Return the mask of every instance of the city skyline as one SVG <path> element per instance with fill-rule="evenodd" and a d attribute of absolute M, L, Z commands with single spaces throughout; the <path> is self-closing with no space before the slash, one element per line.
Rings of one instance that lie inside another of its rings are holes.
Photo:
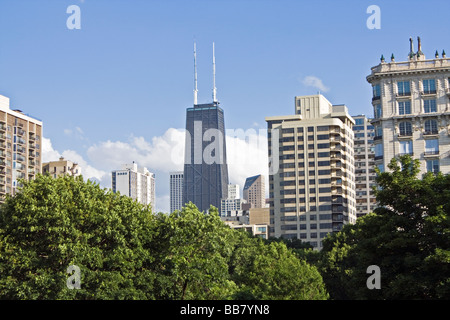
<path fill-rule="evenodd" d="M 435 29 L 445 29 L 445 14 L 450 4 L 443 1 L 430 1 L 427 6 L 414 6 L 420 2 L 389 2 L 385 1 L 337 4 L 330 1 L 311 3 L 303 1 L 287 1 L 280 4 L 274 1 L 242 1 L 236 2 L 172 1 L 168 3 L 140 1 L 129 2 L 85 1 L 60 1 L 57 6 L 51 1 L 3 1 L 0 12 L 0 26 L 3 31 L 0 49 L 0 94 L 10 98 L 12 109 L 20 109 L 44 121 L 42 162 L 59 159 L 60 155 L 81 165 L 85 178 L 97 178 L 104 187 L 110 187 L 110 173 L 113 168 L 134 161 L 156 173 L 157 210 L 169 211 L 169 172 L 182 169 L 182 161 L 168 163 L 161 154 L 184 149 L 177 141 L 184 140 L 184 111 L 193 104 L 192 44 L 197 43 L 199 76 L 199 104 L 210 101 L 212 85 L 210 45 L 215 41 L 217 65 L 217 98 L 225 107 L 227 128 L 265 130 L 264 117 L 290 113 L 294 96 L 322 93 L 333 102 L 348 105 L 350 115 L 365 114 L 372 118 L 371 87 L 365 79 L 382 54 L 388 61 L 392 52 L 398 61 L 407 61 L 409 37 L 422 36 L 424 54 L 429 58 L 446 49 L 446 39 Z M 243 185 L 246 177 L 259 174 L 267 175 L 267 164 L 264 157 L 261 161 L 249 165 L 238 162 L 229 166 L 230 182 Z M 227 136 L 228 155 L 245 151 L 255 158 L 266 153 L 265 147 L 249 149 L 245 139 Z M 381 30 L 371 30 L 366 27 L 367 6 L 377 4 L 381 10 Z M 81 30 L 68 30 L 66 8 L 74 3 L 81 8 Z M 198 16 L 210 17 L 214 15 L 222 23 L 207 28 Z"/>

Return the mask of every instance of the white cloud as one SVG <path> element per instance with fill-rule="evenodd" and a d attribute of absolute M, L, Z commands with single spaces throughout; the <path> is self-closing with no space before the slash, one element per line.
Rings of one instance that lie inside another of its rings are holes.
<path fill-rule="evenodd" d="M 142 137 L 131 137 L 128 142 L 116 141 L 107 141 L 96 144 L 88 148 L 87 153 L 90 160 L 96 165 L 101 165 L 110 170 L 120 168 L 122 164 L 131 163 L 134 161 L 140 166 L 147 167 L 150 171 L 155 170 L 166 172 L 174 171 L 183 169 L 184 157 L 184 143 L 185 135 L 184 130 L 170 128 L 161 136 L 152 138 L 151 142 L 147 141 Z"/>
<path fill-rule="evenodd" d="M 329 88 L 324 85 L 321 79 L 315 76 L 307 76 L 303 79 L 302 83 L 306 86 L 313 87 L 320 90 L 321 91 L 325 92 L 329 91 Z"/>
<path fill-rule="evenodd" d="M 61 155 L 60 153 L 53 149 L 53 147 L 50 139 L 43 137 L 42 140 L 42 162 L 44 163 L 46 162 L 58 160 Z"/>

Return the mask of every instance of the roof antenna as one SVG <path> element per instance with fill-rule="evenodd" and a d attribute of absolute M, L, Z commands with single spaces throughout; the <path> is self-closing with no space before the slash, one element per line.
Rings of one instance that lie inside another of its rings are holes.
<path fill-rule="evenodd" d="M 213 92 L 212 96 L 213 100 L 213 103 L 217 102 L 217 98 L 216 96 L 217 92 L 215 80 L 216 73 L 215 62 L 215 45 L 213 41 Z"/>
<path fill-rule="evenodd" d="M 198 103 L 198 96 L 197 79 L 197 72 L 196 55 L 196 43 L 194 40 L 194 105 L 197 105 Z"/>

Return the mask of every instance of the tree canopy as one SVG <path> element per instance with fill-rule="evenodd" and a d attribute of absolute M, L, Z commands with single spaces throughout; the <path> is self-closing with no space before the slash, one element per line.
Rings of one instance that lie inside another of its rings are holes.
<path fill-rule="evenodd" d="M 330 235 L 324 242 L 320 269 L 332 299 L 450 299 L 450 175 L 428 173 L 419 178 L 419 162 L 407 156 L 392 160 L 389 166 L 390 171 L 382 173 L 378 171 L 376 195 L 378 203 L 378 207 L 375 212 L 358 219 L 355 225 L 346 225 L 341 232 Z M 381 273 L 381 290 L 367 289 L 366 282 L 368 277 L 367 268 L 371 265 L 379 266 Z"/>
<path fill-rule="evenodd" d="M 13 197 L 9 197 L 0 208 L 0 298 L 5 299 L 227 299 L 322 299 L 328 298 L 322 278 L 317 269 L 296 256 L 284 243 L 268 243 L 241 230 L 232 229 L 221 221 L 216 208 L 211 207 L 208 214 L 201 212 L 192 204 L 188 204 L 181 210 L 170 214 L 156 213 L 128 197 L 114 193 L 80 177 L 54 177 L 38 175 L 35 180 L 23 183 L 23 188 Z M 67 268 L 73 264 L 80 268 L 80 289 L 70 289 L 67 285 Z"/>

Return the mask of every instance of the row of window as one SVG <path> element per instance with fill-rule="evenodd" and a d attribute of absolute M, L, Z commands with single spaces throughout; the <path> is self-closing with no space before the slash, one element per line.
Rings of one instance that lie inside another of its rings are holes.
<path fill-rule="evenodd" d="M 437 120 L 433 119 L 429 119 L 424 122 L 424 135 L 438 134 L 438 124 Z M 402 136 L 412 136 L 413 129 L 412 127 L 412 123 L 409 121 L 402 121 L 400 122 L 399 123 L 399 135 Z M 382 136 L 382 127 L 378 125 L 375 129 L 375 137 L 377 138 L 381 138 Z"/>
<path fill-rule="evenodd" d="M 425 155 L 430 155 L 439 154 L 439 139 L 426 139 L 425 142 Z M 399 141 L 399 154 L 401 155 L 405 155 L 407 154 L 412 155 L 413 153 L 413 141 L 411 140 L 402 140 L 404 141 Z M 375 157 L 382 157 L 383 155 L 383 144 L 379 144 L 375 145 Z"/>
<path fill-rule="evenodd" d="M 434 79 L 423 79 L 421 82 L 424 95 L 425 94 L 432 94 L 436 93 L 436 80 Z M 398 81 L 397 84 L 397 94 L 400 96 L 406 96 L 411 95 L 411 82 L 409 81 Z M 380 97 L 381 97 L 381 88 L 380 84 L 375 84 L 373 87 L 373 98 L 376 99 Z M 448 78 L 449 85 L 450 87 L 450 78 Z"/>
<path fill-rule="evenodd" d="M 411 105 L 411 101 L 398 101 L 397 104 L 397 114 L 400 115 L 407 115 L 412 114 Z M 424 99 L 423 102 L 423 108 L 422 112 L 425 113 L 433 113 L 437 112 L 437 108 L 436 99 Z M 383 116 L 382 112 L 382 108 L 381 104 L 376 104 L 374 107 L 374 117 L 376 118 L 380 118 Z"/>

